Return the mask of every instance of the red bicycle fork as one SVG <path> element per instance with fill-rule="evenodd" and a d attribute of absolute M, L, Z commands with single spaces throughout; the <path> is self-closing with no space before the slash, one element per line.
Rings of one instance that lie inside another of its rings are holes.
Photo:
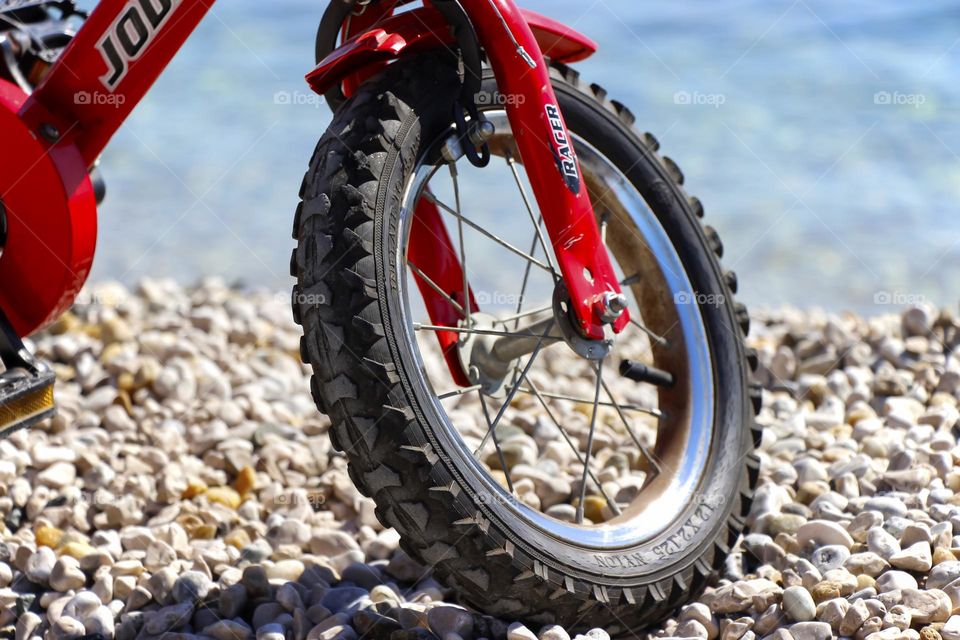
<path fill-rule="evenodd" d="M 595 50 L 592 42 L 560 24 L 533 13 L 520 10 L 512 0 L 463 0 L 460 4 L 467 15 L 494 72 L 517 146 L 535 194 L 579 330 L 590 339 L 603 340 L 607 324 L 619 333 L 629 320 L 629 312 L 623 306 L 620 286 L 597 227 L 595 213 L 580 172 L 580 166 L 551 82 L 541 43 L 554 55 L 580 59 Z M 390 7 L 371 5 L 348 20 L 343 30 L 344 43 L 319 64 L 307 79 L 319 93 L 339 81 L 347 95 L 390 60 L 401 55 L 454 44 L 441 14 L 427 2 L 424 7 L 394 16 Z M 464 317 L 462 268 L 436 206 L 420 199 L 411 230 L 409 260 L 433 325 L 456 327 Z M 466 377 L 456 354 L 457 332 L 437 331 L 437 337 L 455 381 L 465 385 Z M 462 306 L 458 311 L 450 302 L 450 297 Z M 477 310 L 471 295 L 471 312 Z"/>
<path fill-rule="evenodd" d="M 520 10 L 512 0 L 474 0 L 462 3 L 487 54 L 501 94 L 506 96 L 506 110 L 517 146 L 541 212 L 547 232 L 581 332 L 588 338 L 599 340 L 604 339 L 604 325 L 611 324 L 617 333 L 629 322 L 629 310 L 611 308 L 611 300 L 622 300 L 620 285 L 599 232 L 593 207 L 583 180 L 578 160 L 551 83 L 549 71 L 538 42 Z"/>

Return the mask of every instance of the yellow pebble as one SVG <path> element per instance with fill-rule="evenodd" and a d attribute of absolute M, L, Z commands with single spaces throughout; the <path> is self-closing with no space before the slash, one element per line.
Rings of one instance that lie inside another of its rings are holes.
<path fill-rule="evenodd" d="M 235 529 L 228 534 L 224 539 L 225 543 L 238 549 L 242 549 L 251 543 L 250 535 L 243 529 Z"/>
<path fill-rule="evenodd" d="M 818 604 L 827 600 L 841 597 L 841 587 L 839 583 L 835 581 L 824 581 L 815 585 L 811 591 L 811 594 L 814 600 Z"/>
<path fill-rule="evenodd" d="M 241 497 L 235 490 L 229 487 L 215 487 L 207 490 L 205 494 L 208 500 L 212 503 L 216 503 L 221 504 L 231 509 L 235 509 L 239 507 L 241 502 Z"/>
<path fill-rule="evenodd" d="M 217 529 L 215 525 L 209 524 L 200 524 L 187 531 L 193 539 L 208 540 L 214 539 L 216 537 Z"/>
<path fill-rule="evenodd" d="M 875 587 L 876 581 L 873 577 L 865 574 L 857 575 L 857 589 L 861 590 Z"/>
<path fill-rule="evenodd" d="M 193 479 L 188 481 L 187 487 L 182 494 L 182 498 L 187 499 L 191 499 L 206 492 L 208 488 L 206 484 L 201 480 Z"/>
<path fill-rule="evenodd" d="M 72 332 L 76 332 L 79 328 L 81 323 L 77 317 L 73 313 L 69 311 L 65 313 L 55 322 L 51 326 L 47 328 L 48 332 L 54 335 L 59 335 Z"/>
<path fill-rule="evenodd" d="M 943 547 L 937 547 L 933 553 L 933 564 L 940 564 L 946 562 L 951 562 L 956 560 L 956 556 L 948 549 Z"/>
<path fill-rule="evenodd" d="M 52 548 L 56 548 L 60 543 L 63 533 L 60 529 L 49 526 L 40 526 L 35 532 L 36 542 L 38 546 L 46 546 Z"/>
<path fill-rule="evenodd" d="M 121 372 L 117 378 L 117 386 L 121 389 L 128 392 L 135 390 L 135 384 L 134 375 L 129 372 Z"/>
<path fill-rule="evenodd" d="M 234 485 L 241 498 L 245 498 L 250 491 L 254 489 L 256 482 L 256 474 L 253 468 L 249 466 L 245 466 L 240 471 Z"/>
<path fill-rule="evenodd" d="M 96 549 L 85 542 L 73 541 L 63 545 L 59 550 L 60 555 L 65 556 L 69 556 L 79 560 L 85 557 L 96 553 Z"/>
<path fill-rule="evenodd" d="M 585 498 L 584 503 L 584 516 L 595 523 L 603 522 L 605 519 L 602 514 L 604 506 L 606 506 L 606 500 L 600 496 L 590 495 Z"/>

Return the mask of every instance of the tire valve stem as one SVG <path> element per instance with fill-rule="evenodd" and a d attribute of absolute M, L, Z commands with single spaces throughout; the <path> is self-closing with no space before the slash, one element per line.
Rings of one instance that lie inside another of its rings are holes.
<path fill-rule="evenodd" d="M 668 372 L 649 365 L 630 360 L 622 360 L 620 364 L 619 371 L 621 375 L 636 382 L 644 382 L 652 384 L 659 387 L 671 387 L 674 383 L 674 378 L 672 374 Z"/>

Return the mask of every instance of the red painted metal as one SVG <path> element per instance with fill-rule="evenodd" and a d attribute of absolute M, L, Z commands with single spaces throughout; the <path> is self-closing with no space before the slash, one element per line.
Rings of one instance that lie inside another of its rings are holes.
<path fill-rule="evenodd" d="M 307 75 L 308 84 L 321 95 L 339 82 L 343 82 L 345 95 L 351 95 L 360 81 L 376 72 L 387 63 L 403 55 L 455 44 L 455 40 L 442 15 L 432 7 L 423 7 L 392 16 L 383 9 L 379 13 L 370 8 L 360 16 L 353 17 L 344 27 L 345 43 L 335 50 Z M 557 21 L 528 10 L 521 10 L 541 48 L 551 59 L 566 63 L 570 63 L 585 59 L 596 51 L 597 43 Z"/>
<path fill-rule="evenodd" d="M 52 321 L 69 308 L 86 279 L 92 264 L 96 241 L 96 207 L 94 193 L 83 158 L 76 146 L 64 141 L 52 143 L 36 133 L 44 123 L 56 122 L 53 116 L 38 108 L 23 112 L 28 96 L 15 86 L 0 79 L 0 138 L 3 142 L 3 151 L 0 155 L 0 198 L 6 211 L 8 240 L 0 258 L 0 304 L 18 335 L 26 336 Z"/>
<path fill-rule="evenodd" d="M 463 272 L 458 256 L 436 205 L 425 198 L 420 198 L 412 223 L 408 248 L 408 260 L 441 289 L 463 307 Z M 438 294 L 425 280 L 415 273 L 414 277 L 433 325 L 456 327 L 463 316 L 450 302 Z M 448 366 L 456 384 L 467 387 L 470 383 L 463 369 L 457 353 L 458 333 L 447 331 L 436 331 L 436 335 Z M 480 310 L 471 289 L 469 293 L 471 313 Z"/>
<path fill-rule="evenodd" d="M 8 223 L 8 237 L 0 259 L 0 304 L 18 334 L 25 337 L 55 319 L 70 307 L 90 271 L 96 242 L 96 208 L 94 192 L 87 170 L 212 5 L 213 0 L 102 0 L 30 97 L 11 84 L 0 81 L 0 140 L 4 141 L 0 162 L 0 192 Z M 116 54 L 120 46 L 128 47 L 124 55 Z"/>
<path fill-rule="evenodd" d="M 526 9 L 520 9 L 523 17 L 529 26 L 544 56 L 556 61 L 568 64 L 581 61 L 593 55 L 599 47 L 596 42 L 565 24 L 533 11 Z"/>
<path fill-rule="evenodd" d="M 355 17 L 349 26 L 352 37 L 332 52 L 305 77 L 313 90 L 321 94 L 343 81 L 345 95 L 350 95 L 357 84 L 358 79 L 366 77 L 380 69 L 385 64 L 403 54 L 417 53 L 453 43 L 453 37 L 443 16 L 433 8 L 420 8 L 390 17 L 379 16 L 379 24 L 364 30 L 359 17 Z"/>
<path fill-rule="evenodd" d="M 56 114 L 65 125 L 62 131 L 75 142 L 88 166 L 92 165 L 110 139 L 155 81 L 212 5 L 214 0 L 101 0 L 35 92 L 27 106 L 27 112 L 39 105 Z M 104 43 L 129 13 L 147 7 L 170 7 L 170 14 L 154 29 L 148 24 L 148 40 L 140 55 L 128 62 L 125 74 L 111 89 L 110 74 L 111 70 L 104 52 Z"/>
<path fill-rule="evenodd" d="M 609 292 L 621 293 L 619 283 L 601 238 L 586 186 L 581 184 L 579 163 L 576 157 L 551 83 L 548 69 L 536 39 L 523 14 L 512 0 L 489 0 L 489 2 L 467 2 L 463 5 L 489 58 L 501 94 L 524 98 L 507 100 L 506 109 L 516 141 L 541 212 L 581 331 L 590 338 L 602 339 L 604 334 L 602 317 L 604 295 Z M 630 319 L 626 310 L 613 325 L 614 331 L 620 331 Z M 536 65 L 533 69 L 519 52 L 519 45 Z"/>

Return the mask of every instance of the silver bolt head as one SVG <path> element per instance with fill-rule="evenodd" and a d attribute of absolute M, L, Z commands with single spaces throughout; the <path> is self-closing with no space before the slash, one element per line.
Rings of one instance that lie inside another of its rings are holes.
<path fill-rule="evenodd" d="M 608 292 L 604 294 L 604 308 L 603 319 L 608 322 L 612 322 L 619 318 L 628 307 L 628 302 L 625 295 L 612 292 Z"/>

